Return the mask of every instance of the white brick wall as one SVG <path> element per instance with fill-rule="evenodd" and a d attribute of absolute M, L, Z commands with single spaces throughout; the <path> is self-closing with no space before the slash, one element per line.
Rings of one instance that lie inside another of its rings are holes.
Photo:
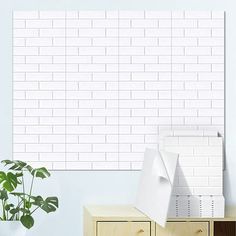
<path fill-rule="evenodd" d="M 170 130 L 162 131 L 162 134 L 160 144 L 160 149 L 173 152 L 178 153 L 179 157 L 175 179 L 168 216 L 173 218 L 178 217 L 224 217 L 224 210 L 223 183 L 223 138 L 218 136 L 217 132 L 213 132 L 202 130 L 191 130 L 174 129 Z"/>
<path fill-rule="evenodd" d="M 196 129 L 204 127 L 218 130 L 223 134 L 224 124 L 224 12 L 201 12 L 181 11 L 177 12 L 139 11 L 16 11 L 13 17 L 13 88 L 13 107 L 14 125 L 13 129 L 14 159 L 22 157 L 37 165 L 41 163 L 53 169 L 141 169 L 144 147 L 157 148 L 160 129 L 171 127 L 190 127 Z M 50 145 L 41 154 L 40 147 L 45 144 Z M 32 147 L 28 144 L 34 144 L 36 148 L 32 153 Z M 18 146 L 19 139 L 25 146 Z"/>
<path fill-rule="evenodd" d="M 223 195 L 223 144 L 222 137 L 217 137 L 203 136 L 203 132 L 202 135 L 197 137 L 189 136 L 168 136 L 161 138 L 160 148 L 170 152 L 174 152 L 179 154 L 179 160 L 177 170 L 176 179 L 173 191 L 175 195 L 186 195 L 186 192 L 191 195 Z M 185 187 L 186 191 L 183 191 Z"/>

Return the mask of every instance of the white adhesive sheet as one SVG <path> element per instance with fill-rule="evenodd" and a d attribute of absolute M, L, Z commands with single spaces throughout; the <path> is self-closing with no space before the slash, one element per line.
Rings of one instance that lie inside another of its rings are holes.
<path fill-rule="evenodd" d="M 144 155 L 144 159 L 143 168 L 141 174 L 140 180 L 135 207 L 160 225 L 164 227 L 167 219 L 168 212 L 171 195 L 174 182 L 175 174 L 178 158 L 178 154 L 150 149 L 146 149 Z"/>

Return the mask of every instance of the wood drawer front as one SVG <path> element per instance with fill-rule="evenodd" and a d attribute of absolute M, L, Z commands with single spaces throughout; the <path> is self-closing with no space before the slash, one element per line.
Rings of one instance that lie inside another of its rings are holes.
<path fill-rule="evenodd" d="M 156 236 L 209 236 L 209 223 L 207 222 L 168 222 L 165 228 L 160 227 L 162 226 L 156 225 Z"/>
<path fill-rule="evenodd" d="M 214 236 L 235 236 L 236 234 L 236 222 L 234 221 L 215 221 L 214 224 Z"/>
<path fill-rule="evenodd" d="M 97 222 L 97 236 L 150 236 L 151 228 L 151 223 L 149 222 Z"/>

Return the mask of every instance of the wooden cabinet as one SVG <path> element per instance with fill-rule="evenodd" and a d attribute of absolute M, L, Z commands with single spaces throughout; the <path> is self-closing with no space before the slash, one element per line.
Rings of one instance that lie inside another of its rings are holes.
<path fill-rule="evenodd" d="M 84 208 L 84 236 L 236 236 L 236 217 L 227 217 L 222 219 L 206 218 L 198 218 L 194 219 L 190 218 L 183 218 L 169 219 L 165 228 L 161 227 L 135 208 L 131 206 L 89 206 Z"/>
<path fill-rule="evenodd" d="M 126 236 L 124 235 L 131 236 L 150 236 L 150 232 L 151 226 L 150 222 L 98 222 L 97 225 L 97 236 Z"/>
<path fill-rule="evenodd" d="M 208 231 L 209 233 L 209 222 L 168 222 L 165 228 L 159 227 L 161 226 L 156 225 L 156 236 L 200 236 L 209 236 Z"/>
<path fill-rule="evenodd" d="M 137 210 L 133 207 L 127 206 L 89 206 L 84 208 L 84 236 L 155 236 L 155 223 L 143 214 Z"/>
<path fill-rule="evenodd" d="M 214 236 L 235 236 L 236 234 L 236 222 L 234 221 L 215 221 L 214 224 Z"/>

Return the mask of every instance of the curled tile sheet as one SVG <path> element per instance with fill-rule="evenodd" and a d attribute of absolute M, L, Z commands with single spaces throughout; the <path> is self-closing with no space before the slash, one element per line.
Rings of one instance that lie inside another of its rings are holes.
<path fill-rule="evenodd" d="M 171 153 L 163 151 L 159 151 L 151 149 L 146 149 L 144 156 L 144 161 L 140 181 L 135 207 L 141 211 L 153 220 L 162 226 L 165 226 L 166 221 L 170 202 L 172 189 L 174 182 L 175 173 L 178 159 L 178 154 Z"/>

